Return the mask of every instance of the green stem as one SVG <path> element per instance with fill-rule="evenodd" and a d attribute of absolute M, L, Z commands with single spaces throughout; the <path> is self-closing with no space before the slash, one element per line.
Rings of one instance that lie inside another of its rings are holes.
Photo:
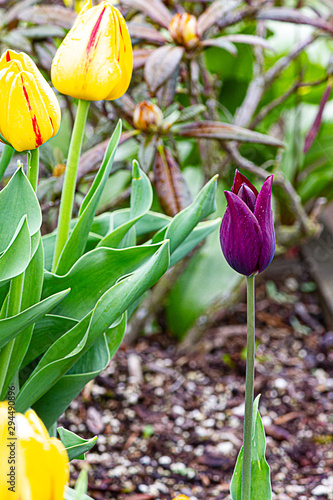
<path fill-rule="evenodd" d="M 247 346 L 246 369 L 245 405 L 244 431 L 243 444 L 243 462 L 242 477 L 241 500 L 251 500 L 251 462 L 252 440 L 253 408 L 254 386 L 254 373 L 255 351 L 255 278 L 253 276 L 247 278 Z"/>
<path fill-rule="evenodd" d="M 35 192 L 36 192 L 37 188 L 39 171 L 39 148 L 29 151 L 28 156 L 28 164 L 27 177 L 31 184 Z"/>
<path fill-rule="evenodd" d="M 3 148 L 3 151 L 1 156 L 0 165 L 0 182 L 5 172 L 14 153 L 14 149 L 9 145 L 5 144 Z"/>
<path fill-rule="evenodd" d="M 88 101 L 79 100 L 69 151 L 60 205 L 57 233 L 54 256 L 52 270 L 55 271 L 61 254 L 68 238 L 74 201 L 77 173 L 86 120 L 90 102 Z"/>
<path fill-rule="evenodd" d="M 21 305 L 22 295 L 24 279 L 24 272 L 18 276 L 12 279 L 10 287 L 9 294 L 6 317 L 16 316 L 20 311 Z M 4 385 L 11 356 L 15 341 L 15 339 L 4 346 L 0 353 L 0 390 L 1 400 L 4 398 L 7 392 L 7 387 L 4 387 Z M 18 388 L 15 389 L 18 391 Z"/>

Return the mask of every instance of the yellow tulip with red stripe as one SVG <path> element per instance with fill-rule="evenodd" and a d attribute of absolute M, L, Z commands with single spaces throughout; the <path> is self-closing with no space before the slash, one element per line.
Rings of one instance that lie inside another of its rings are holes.
<path fill-rule="evenodd" d="M 28 410 L 25 414 L 15 413 L 14 427 L 9 425 L 11 415 L 8 409 L 8 402 L 0 402 L 0 500 L 64 500 L 65 488 L 69 479 L 68 455 L 65 448 L 58 439 L 50 437 L 44 425 L 33 410 Z"/>
<path fill-rule="evenodd" d="M 93 8 L 91 0 L 87 0 L 84 5 L 73 26 L 58 49 L 52 63 L 51 76 L 53 84 L 57 90 L 64 94 L 87 101 L 112 100 L 119 98 L 126 92 L 131 79 L 133 67 L 133 57 L 131 41 L 126 23 L 122 15 L 117 8 L 113 6 L 111 1 L 105 0 Z"/>
<path fill-rule="evenodd" d="M 36 149 L 56 134 L 59 128 L 61 117 L 60 106 L 54 93 L 30 57 L 24 53 L 17 53 L 11 50 L 7 50 L 0 59 L 0 134 L 16 151 L 22 151 Z"/>

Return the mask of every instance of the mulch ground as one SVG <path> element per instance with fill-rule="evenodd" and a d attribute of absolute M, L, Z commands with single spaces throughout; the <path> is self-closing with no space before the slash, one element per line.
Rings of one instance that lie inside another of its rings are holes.
<path fill-rule="evenodd" d="M 245 367 L 246 305 L 243 301 L 216 322 L 195 351 L 187 354 L 179 353 L 176 342 L 166 333 L 140 338 L 134 347 L 122 346 L 106 371 L 89 384 L 62 418 L 60 424 L 84 437 L 98 435 L 97 446 L 86 455 L 86 461 L 75 461 L 70 465 L 73 485 L 81 467 L 89 467 L 89 494 L 96 500 L 108 499 L 135 500 L 168 499 L 182 493 L 194 499 L 229 499 L 229 483 L 242 439 Z M 255 393 L 261 393 L 260 408 L 267 436 L 267 459 L 271 468 L 272 482 L 276 500 L 298 499 L 325 500 L 333 498 L 332 468 L 333 464 L 332 438 L 333 416 L 333 332 L 326 329 L 314 285 L 300 261 L 290 260 L 291 273 L 280 272 L 276 285 L 266 276 L 256 286 L 257 343 Z"/>

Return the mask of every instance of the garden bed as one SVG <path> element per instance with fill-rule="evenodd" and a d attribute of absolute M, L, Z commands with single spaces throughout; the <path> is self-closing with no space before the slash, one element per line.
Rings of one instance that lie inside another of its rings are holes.
<path fill-rule="evenodd" d="M 60 424 L 85 437 L 98 436 L 97 445 L 85 456 L 90 467 L 89 494 L 96 499 L 150 500 L 155 498 L 168 499 L 180 493 L 200 499 L 229 499 L 229 485 L 237 454 L 242 443 L 245 366 L 246 304 L 242 302 L 209 330 L 194 353 L 180 353 L 175 342 L 165 332 L 140 339 L 134 348 L 122 347 L 115 356 L 108 369 L 87 386 L 62 418 Z M 255 394 L 261 393 L 260 408 L 267 436 L 267 460 L 271 467 L 273 488 L 276 500 L 309 499 L 323 500 L 329 498 L 333 488 L 329 476 L 333 466 L 331 416 L 333 411 L 332 386 L 333 332 L 326 330 L 315 286 L 301 261 L 291 254 L 284 259 L 280 268 L 278 259 L 268 275 L 264 275 L 256 290 L 257 340 Z M 75 461 L 71 466 L 73 483 L 85 462 Z M 283 272 L 284 268 L 293 269 L 293 273 Z M 269 279 L 274 276 L 276 287 Z"/>

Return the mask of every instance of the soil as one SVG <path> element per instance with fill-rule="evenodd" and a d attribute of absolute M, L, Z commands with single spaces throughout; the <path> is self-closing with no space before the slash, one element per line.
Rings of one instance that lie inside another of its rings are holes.
<path fill-rule="evenodd" d="M 122 346 L 104 372 L 87 386 L 61 419 L 60 424 L 86 438 L 98 435 L 97 445 L 87 454 L 85 461 L 73 461 L 71 465 L 71 480 L 74 485 L 80 469 L 89 466 L 89 495 L 96 500 L 112 499 L 133 500 L 170 499 L 181 493 L 195 499 L 229 499 L 229 484 L 242 439 L 245 367 L 246 323 L 246 304 L 242 300 L 236 307 L 219 317 L 194 352 L 183 354 L 176 343 L 163 328 L 163 318 L 160 319 L 162 333 L 140 338 L 134 347 Z M 275 273 L 279 277 L 273 282 L 268 274 L 256 286 L 256 365 L 255 394 L 261 394 L 260 409 L 267 437 L 266 457 L 270 467 L 275 500 L 299 499 L 324 500 L 333 498 L 332 468 L 333 464 L 332 430 L 333 426 L 333 332 L 326 330 L 315 286 L 300 260 L 291 257 L 288 267 L 293 273 Z"/>

